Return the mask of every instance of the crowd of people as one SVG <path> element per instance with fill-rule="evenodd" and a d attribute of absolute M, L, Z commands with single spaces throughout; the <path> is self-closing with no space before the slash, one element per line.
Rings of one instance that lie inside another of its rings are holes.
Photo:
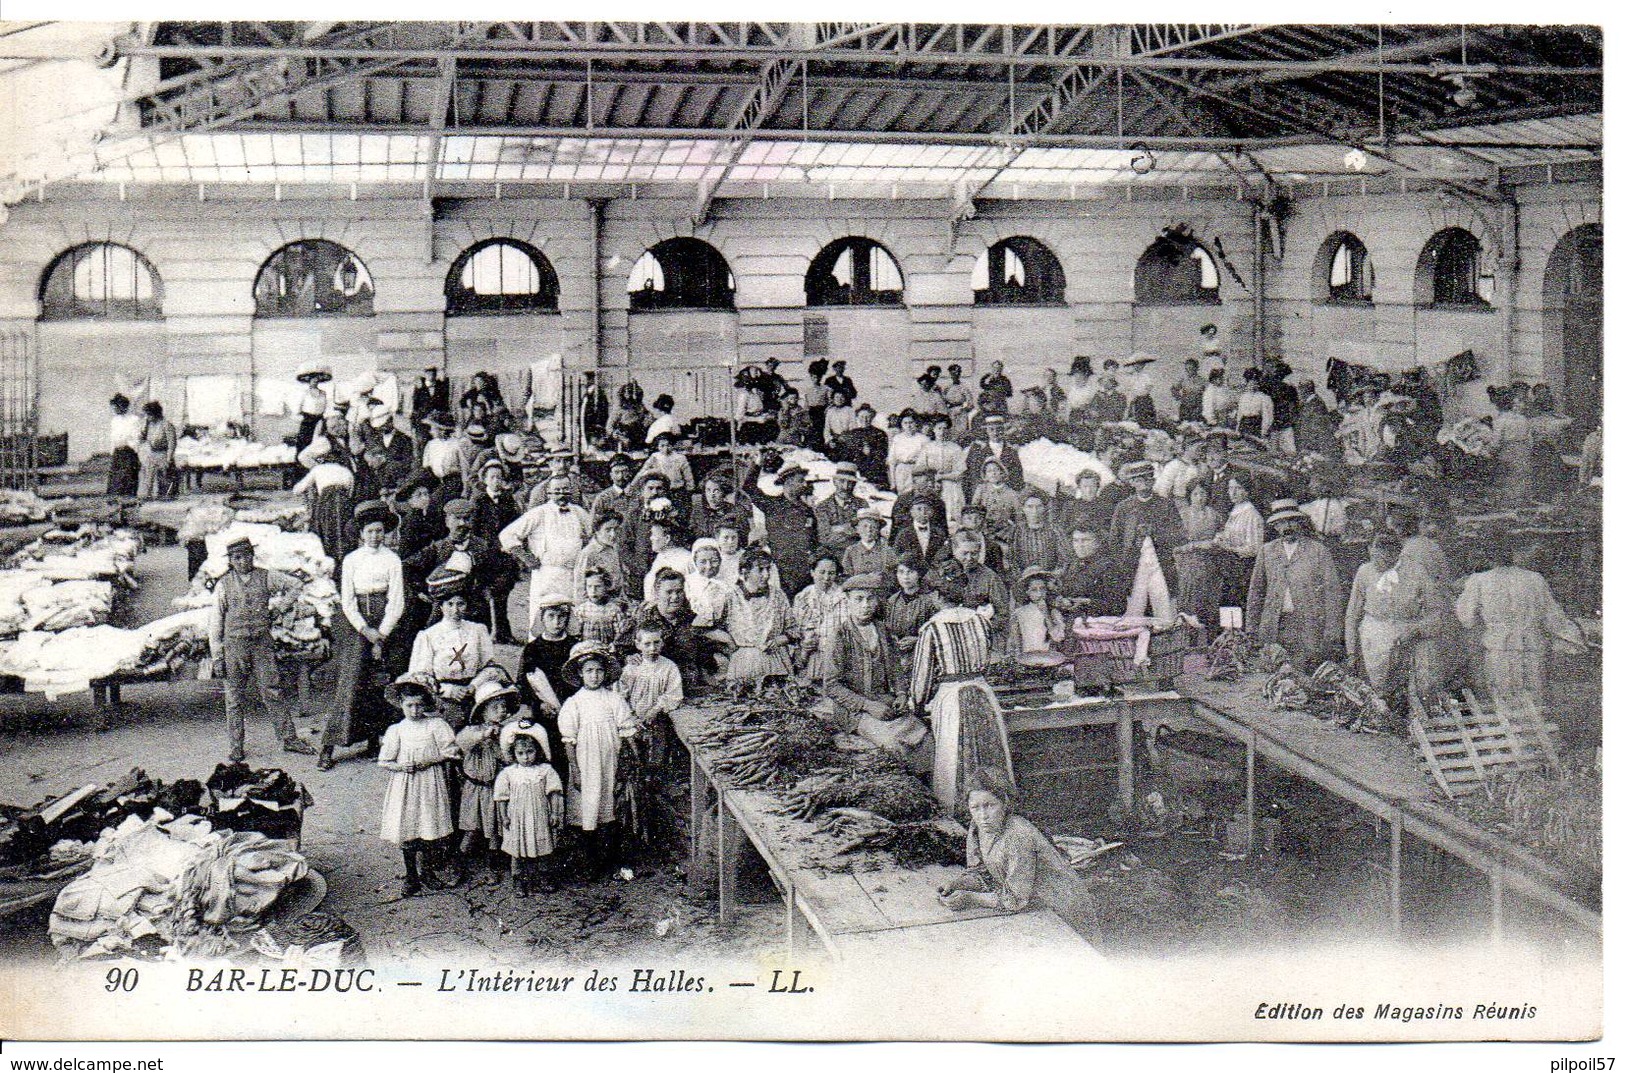
<path fill-rule="evenodd" d="M 646 796 L 670 770 L 672 711 L 699 690 L 797 679 L 819 688 L 818 711 L 842 731 L 893 754 L 928 781 L 945 806 L 963 811 L 972 773 L 1011 773 L 1009 752 L 983 672 L 1001 659 L 1039 666 L 1069 662 L 1080 630 L 1160 629 L 1179 621 L 1219 630 L 1222 608 L 1243 608 L 1245 628 L 1308 674 L 1324 660 L 1347 659 L 1397 703 L 1413 687 L 1425 695 L 1472 673 L 1491 696 L 1541 697 L 1550 647 L 1585 643 L 1519 545 L 1509 545 L 1489 569 L 1461 578 L 1447 550 L 1450 515 L 1443 508 L 1389 509 L 1357 572 L 1338 562 L 1352 504 L 1333 478 L 1317 474 L 1304 489 L 1234 456 L 1237 443 L 1283 455 L 1344 441 L 1364 465 L 1457 467 L 1442 449 L 1410 457 L 1427 438 L 1406 430 L 1405 418 L 1434 413 L 1427 378 L 1344 383 L 1342 417 L 1273 364 L 1238 376 L 1193 357 L 1164 407 L 1151 397 L 1145 354 L 1124 362 L 1077 359 L 1065 384 L 1053 371 L 1019 394 L 997 361 L 971 386 L 958 365 L 922 372 L 910 404 L 880 428 L 840 362 L 811 362 L 804 394 L 772 363 L 740 374 L 740 420 L 757 425 L 753 445 L 697 474 L 668 404 L 645 423 L 640 390 L 582 406 L 589 441 L 614 449 L 603 485 L 591 481 L 580 455 L 550 448 L 507 410 L 484 375 L 448 413 L 449 391 L 431 369 L 415 393 L 409 428 L 386 407 L 324 412 L 299 453 L 313 528 L 339 566 L 341 612 L 333 621 L 337 682 L 317 764 L 329 769 L 358 744 L 392 774 L 382 836 L 403 846 L 409 892 L 445 880 L 433 862 L 472 862 L 481 847 L 508 855 L 517 886 L 532 890 L 566 823 L 591 869 L 611 867 L 624 837 L 653 838 Z M 251 652 L 269 627 L 242 597 L 266 585 L 222 584 L 217 639 L 234 713 L 252 681 L 270 684 Z M 1028 481 L 1017 444 L 1043 435 L 1088 452 L 1091 463 L 1049 494 Z M 1522 472 L 1515 425 L 1538 392 L 1512 390 L 1490 423 L 1498 478 Z M 825 495 L 791 449 L 816 449 L 835 463 Z M 897 494 L 889 512 L 858 494 L 862 482 Z M 251 545 L 232 548 L 233 570 L 253 576 Z M 506 644 L 522 645 L 512 676 L 494 656 Z M 242 753 L 241 715 L 232 716 L 234 756 Z M 523 583 L 526 598 L 515 616 L 510 597 Z"/>

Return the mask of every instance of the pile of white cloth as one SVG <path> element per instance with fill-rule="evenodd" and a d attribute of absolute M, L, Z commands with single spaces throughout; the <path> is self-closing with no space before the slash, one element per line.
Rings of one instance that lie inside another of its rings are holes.
<path fill-rule="evenodd" d="M 1026 483 L 1053 497 L 1060 490 L 1069 494 L 1076 491 L 1078 474 L 1085 469 L 1100 474 L 1102 487 L 1114 482 L 1116 478 L 1109 467 L 1094 454 L 1080 450 L 1068 444 L 1061 444 L 1042 438 L 1020 446 L 1018 452 Z"/>
<path fill-rule="evenodd" d="M 75 627 L 97 625 L 107 621 L 111 613 L 114 589 L 110 582 L 97 580 L 54 581 L 32 571 L 0 571 L 0 636 L 11 636 L 28 631 L 57 632 Z"/>
<path fill-rule="evenodd" d="M 784 469 L 796 464 L 807 471 L 814 504 L 819 503 L 834 494 L 834 476 L 837 464 L 822 454 L 807 448 L 781 449 Z M 853 495 L 872 509 L 888 517 L 897 498 L 893 492 L 882 490 L 860 477 Z M 766 478 L 766 483 L 773 484 L 772 478 Z"/>
<path fill-rule="evenodd" d="M 204 537 L 208 555 L 187 594 L 173 600 L 176 607 L 191 609 L 209 609 L 214 603 L 213 585 L 230 569 L 224 549 L 239 537 L 247 537 L 255 545 L 256 565 L 292 577 L 298 584 L 298 595 L 274 594 L 271 601 L 273 639 L 284 654 L 317 654 L 330 640 L 332 619 L 337 609 L 339 593 L 333 580 L 334 562 L 325 554 L 317 534 L 287 532 L 274 525 L 235 521 L 222 530 Z"/>
<path fill-rule="evenodd" d="M 176 442 L 175 463 L 180 468 L 219 468 L 244 469 L 287 464 L 295 462 L 295 450 L 288 444 L 261 444 L 251 440 L 232 438 L 223 439 L 182 437 Z"/>
<path fill-rule="evenodd" d="M 53 504 L 31 491 L 22 490 L 0 489 L 0 525 L 20 524 L 43 521 L 48 518 Z"/>
<path fill-rule="evenodd" d="M 0 645 L 0 674 L 22 679 L 25 691 L 45 694 L 48 699 L 88 690 L 92 682 L 156 665 L 185 645 L 191 652 L 207 646 L 208 610 L 194 609 L 171 615 L 136 629 L 123 629 L 107 625 L 81 626 L 57 632 L 27 631 Z"/>
<path fill-rule="evenodd" d="M 140 940 L 156 940 L 164 950 L 179 953 L 224 953 L 249 941 L 247 933 L 285 888 L 308 874 L 308 865 L 290 842 L 270 839 L 260 833 L 217 830 L 206 820 L 192 815 L 174 819 L 160 809 L 148 821 L 131 816 L 117 827 L 104 830 L 93 848 L 91 870 L 60 892 L 51 912 L 49 932 L 53 944 L 85 958 L 131 951 Z"/>
<path fill-rule="evenodd" d="M 90 526 L 76 532 L 54 530 L 16 552 L 7 565 L 8 569 L 30 571 L 53 580 L 79 580 L 94 579 L 119 580 L 134 588 L 133 564 L 141 549 L 140 537 L 128 529 L 111 529 L 101 526 Z"/>

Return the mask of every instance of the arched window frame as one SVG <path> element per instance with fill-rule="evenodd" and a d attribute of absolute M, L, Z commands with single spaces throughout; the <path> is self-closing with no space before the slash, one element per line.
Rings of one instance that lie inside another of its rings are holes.
<path fill-rule="evenodd" d="M 1373 303 L 1375 281 L 1374 270 L 1367 248 L 1357 236 L 1347 231 L 1338 231 L 1330 235 L 1323 244 L 1314 264 L 1321 300 L 1332 305 L 1369 306 Z"/>
<path fill-rule="evenodd" d="M 903 304 L 905 283 L 900 264 L 884 245 L 867 237 L 851 236 L 829 243 L 812 261 L 805 278 L 806 303 L 811 307 L 846 306 L 899 306 Z M 842 284 L 835 276 L 843 256 L 849 256 L 850 284 Z M 894 276 L 897 286 L 880 286 Z"/>
<path fill-rule="evenodd" d="M 262 265 L 254 283 L 255 315 L 260 318 L 359 317 L 373 316 L 374 285 L 366 266 L 354 252 L 330 239 L 298 240 L 279 248 Z M 294 285 L 290 270 L 299 272 L 302 279 L 307 271 L 311 286 L 307 293 L 302 286 Z"/>
<path fill-rule="evenodd" d="M 1420 254 L 1417 270 L 1416 300 L 1418 305 L 1428 308 L 1467 310 L 1492 310 L 1496 283 L 1494 267 L 1478 237 L 1463 227 L 1446 227 L 1432 235 Z"/>
<path fill-rule="evenodd" d="M 540 313 L 556 313 L 559 309 L 559 287 L 557 274 L 545 255 L 535 247 L 516 239 L 500 237 L 481 241 L 465 249 L 454 262 L 446 277 L 445 287 L 447 315 L 474 315 Z M 506 250 L 514 251 L 528 260 L 535 272 L 537 287 L 536 291 L 483 293 L 464 283 L 463 278 L 480 257 L 494 252 L 499 257 Z"/>
<path fill-rule="evenodd" d="M 1144 251 L 1136 264 L 1134 279 L 1135 303 L 1141 305 L 1221 305 L 1221 280 L 1218 262 L 1210 251 L 1194 236 L 1187 224 L 1165 229 Z M 1194 262 L 1198 267 L 1193 271 L 1186 262 Z"/>
<path fill-rule="evenodd" d="M 665 240 L 646 250 L 635 264 L 628 280 L 629 304 L 632 312 L 642 312 L 679 309 L 688 310 L 704 309 L 733 310 L 736 290 L 735 278 L 726 260 L 716 248 L 701 240 L 683 237 Z M 652 280 L 654 286 L 644 287 L 639 283 L 646 278 Z"/>
<path fill-rule="evenodd" d="M 39 296 L 42 320 L 162 320 L 162 281 L 153 265 L 137 250 L 113 242 L 91 242 L 72 247 L 56 257 L 41 276 Z"/>
<path fill-rule="evenodd" d="M 1045 244 L 1028 236 L 1012 236 L 991 245 L 982 255 L 973 274 L 973 301 L 979 305 L 1063 305 L 1066 299 L 1066 277 L 1059 260 Z M 1009 283 L 1009 258 L 1015 258 L 1020 267 L 1021 282 Z M 982 286 L 976 287 L 977 277 L 985 271 L 987 277 Z"/>

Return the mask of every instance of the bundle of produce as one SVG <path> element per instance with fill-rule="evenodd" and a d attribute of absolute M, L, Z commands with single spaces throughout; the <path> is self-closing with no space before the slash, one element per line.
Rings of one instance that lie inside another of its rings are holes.
<path fill-rule="evenodd" d="M 1485 783 L 1485 797 L 1466 799 L 1458 804 L 1480 821 L 1496 827 L 1563 868 L 1584 873 L 1589 880 L 1601 876 L 1602 799 L 1599 774 L 1588 760 L 1571 756 L 1555 767 L 1495 775 Z"/>
<path fill-rule="evenodd" d="M 1263 687 L 1263 693 L 1272 708 L 1280 709 L 1287 708 L 1301 710 L 1309 703 L 1308 694 L 1298 680 L 1298 674 L 1290 663 L 1285 663 L 1269 676 Z"/>
<path fill-rule="evenodd" d="M 1321 664 L 1304 685 L 1320 705 L 1316 713 L 1320 718 L 1332 720 L 1345 729 L 1355 732 L 1375 733 L 1398 730 L 1399 726 L 1390 707 L 1364 677 L 1354 674 L 1338 663 L 1327 661 Z"/>
<path fill-rule="evenodd" d="M 1059 444 L 1042 438 L 1021 446 L 1018 451 L 1026 483 L 1052 496 L 1060 492 L 1075 493 L 1077 476 L 1082 470 L 1090 470 L 1099 475 L 1103 486 L 1113 483 L 1116 479 L 1109 466 L 1095 455 L 1064 443 Z"/>
<path fill-rule="evenodd" d="M 252 831 L 276 838 L 298 839 L 302 829 L 302 810 L 313 803 L 307 790 L 279 768 L 251 769 L 242 762 L 218 764 L 205 785 L 212 798 L 211 817 L 217 825 L 241 832 Z"/>
<path fill-rule="evenodd" d="M 784 813 L 807 821 L 819 813 L 841 807 L 865 809 L 895 822 L 924 820 L 935 815 L 938 805 L 927 788 L 896 759 L 882 750 L 843 755 L 843 763 L 820 769 L 798 781 L 786 799 Z"/>
<path fill-rule="evenodd" d="M 230 526 L 236 517 L 236 511 L 222 501 L 206 501 L 190 507 L 177 530 L 177 542 L 184 544 L 205 539 L 210 535 L 220 532 Z"/>
<path fill-rule="evenodd" d="M 89 626 L 105 623 L 111 615 L 114 595 L 113 583 L 101 580 L 52 581 L 21 592 L 19 601 L 22 611 L 16 632 L 31 630 L 57 632 L 79 626 Z M 6 608 L 0 603 L 0 624 L 9 618 Z"/>
<path fill-rule="evenodd" d="M 802 777 L 838 758 L 833 728 L 807 711 L 773 706 L 736 704 L 727 709 L 718 721 L 696 738 L 713 756 L 714 771 L 732 785 L 751 788 L 792 785 Z"/>
<path fill-rule="evenodd" d="M 901 867 L 913 869 L 934 865 L 965 866 L 966 830 L 953 820 L 933 819 L 898 823 L 869 810 L 843 807 L 829 810 L 816 822 L 817 830 L 840 840 L 833 856 L 840 856 L 869 851 L 879 851 L 891 855 Z"/>
<path fill-rule="evenodd" d="M 290 533 L 304 532 L 308 529 L 309 513 L 307 502 L 301 497 L 291 499 L 244 503 L 237 507 L 235 520 L 244 523 L 268 524 Z"/>
<path fill-rule="evenodd" d="M 1240 679 L 1257 650 L 1256 642 L 1245 632 L 1233 629 L 1227 629 L 1220 632 L 1209 645 L 1207 652 L 1207 664 L 1206 679 L 1214 681 L 1235 681 Z"/>
<path fill-rule="evenodd" d="M 0 525 L 12 525 L 43 521 L 50 517 L 52 505 L 32 491 L 5 489 L 0 489 Z"/>

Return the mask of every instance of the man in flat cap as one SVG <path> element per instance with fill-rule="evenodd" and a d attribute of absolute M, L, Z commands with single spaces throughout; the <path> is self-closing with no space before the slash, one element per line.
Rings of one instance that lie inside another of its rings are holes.
<path fill-rule="evenodd" d="M 456 497 L 444 507 L 446 534 L 403 562 L 405 576 L 414 591 L 421 597 L 427 593 L 428 579 L 438 571 L 451 571 L 462 576 L 461 589 L 465 597 L 468 619 L 486 626 L 493 636 L 506 638 L 501 643 L 512 643 L 512 634 L 507 622 L 505 598 L 502 606 L 495 606 L 491 598 L 492 585 L 502 570 L 496 548 L 474 533 L 472 524 L 477 505 L 470 500 Z M 417 606 L 416 624 L 422 629 L 433 616 L 433 596 L 428 603 Z"/>
<path fill-rule="evenodd" d="M 314 755 L 315 748 L 298 737 L 291 715 L 283 702 L 271 628 L 272 621 L 270 605 L 271 595 L 296 591 L 296 584 L 255 565 L 255 547 L 247 537 L 238 537 L 227 546 L 228 570 L 215 585 L 209 636 L 214 673 L 225 681 L 225 700 L 231 761 L 240 762 L 245 759 L 245 704 L 249 703 L 251 686 L 257 691 L 259 704 L 271 718 L 285 752 Z"/>
<path fill-rule="evenodd" d="M 839 554 L 858 538 L 854 520 L 866 505 L 854 495 L 860 476 L 857 466 L 850 462 L 838 462 L 836 467 L 833 480 L 835 492 L 815 507 L 818 529 L 825 547 Z"/>

